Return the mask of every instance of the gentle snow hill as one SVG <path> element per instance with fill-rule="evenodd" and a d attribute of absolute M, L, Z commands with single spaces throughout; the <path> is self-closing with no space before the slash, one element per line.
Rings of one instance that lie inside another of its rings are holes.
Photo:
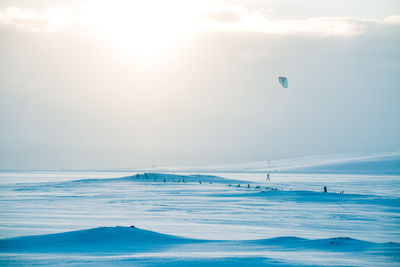
<path fill-rule="evenodd" d="M 133 227 L 122 227 L 105 227 L 54 234 L 33 236 L 28 236 L 5 239 L 0 239 L 0 249 L 2 253 L 9 252 L 50 253 L 114 253 L 157 252 L 166 251 L 176 246 L 186 245 L 186 250 L 192 248 L 203 251 L 208 249 L 215 250 L 219 249 L 232 251 L 238 248 L 242 249 L 244 248 L 248 249 L 252 246 L 258 249 L 262 247 L 272 250 L 288 249 L 301 250 L 313 250 L 346 251 L 387 250 L 400 252 L 400 244 L 394 243 L 376 243 L 358 240 L 344 237 L 312 240 L 295 237 L 283 237 L 255 240 L 227 241 L 203 240 L 186 238 L 158 233 Z"/>
<path fill-rule="evenodd" d="M 295 237 L 278 237 L 276 238 L 264 239 L 262 240 L 248 241 L 245 243 L 261 244 L 265 246 L 278 246 L 287 249 L 308 250 L 310 249 L 324 251 L 340 251 L 353 252 L 362 251 L 375 250 L 379 248 L 384 249 L 391 248 L 397 251 L 400 251 L 400 244 L 396 243 L 376 243 L 354 239 L 347 237 L 338 237 L 334 238 L 318 239 L 314 240 Z"/>
<path fill-rule="evenodd" d="M 395 152 L 379 153 L 364 153 L 337 155 L 325 155 L 290 158 L 264 161 L 250 162 L 245 162 L 194 167 L 154 168 L 151 172 L 165 172 L 169 173 L 173 172 L 196 173 L 264 173 L 269 172 L 298 173 L 328 173 L 355 174 L 400 175 L 400 151 Z"/>
<path fill-rule="evenodd" d="M 119 178 L 101 179 L 90 179 L 74 180 L 73 183 L 96 182 L 102 182 L 123 181 L 146 182 L 171 183 L 220 183 L 224 184 L 235 183 L 248 183 L 248 181 L 228 179 L 216 176 L 210 175 L 202 175 L 198 174 L 194 175 L 182 175 L 178 174 L 158 173 L 144 173 L 140 174 L 139 174 Z"/>
<path fill-rule="evenodd" d="M 32 253 L 39 252 L 47 253 L 58 252 L 111 252 L 115 253 L 122 252 L 128 252 L 157 251 L 163 248 L 173 245 L 189 243 L 194 243 L 205 242 L 200 240 L 184 238 L 154 232 L 140 229 L 133 227 L 102 227 L 85 230 L 74 231 L 62 233 L 43 235 L 18 237 L 0 240 L 0 250 L 3 252 L 19 252 L 23 251 Z"/>
<path fill-rule="evenodd" d="M 342 174 L 355 174 L 384 175 L 400 175 L 400 155 L 385 155 L 383 156 L 376 156 L 353 158 L 338 160 L 330 162 L 316 162 L 307 166 L 296 166 L 284 168 L 279 172 L 299 173 Z"/>

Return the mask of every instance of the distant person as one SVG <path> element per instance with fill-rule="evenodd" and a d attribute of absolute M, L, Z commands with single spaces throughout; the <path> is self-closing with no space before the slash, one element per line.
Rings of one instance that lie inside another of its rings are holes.
<path fill-rule="evenodd" d="M 270 181 L 270 174 L 268 172 L 267 175 L 266 180 L 269 181 Z"/>

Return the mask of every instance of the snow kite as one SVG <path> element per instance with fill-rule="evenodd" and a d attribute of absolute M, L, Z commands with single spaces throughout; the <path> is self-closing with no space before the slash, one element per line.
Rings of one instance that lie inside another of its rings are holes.
<path fill-rule="evenodd" d="M 278 78 L 281 85 L 285 88 L 289 87 L 288 86 L 288 81 L 286 77 L 281 77 L 281 76 Z"/>

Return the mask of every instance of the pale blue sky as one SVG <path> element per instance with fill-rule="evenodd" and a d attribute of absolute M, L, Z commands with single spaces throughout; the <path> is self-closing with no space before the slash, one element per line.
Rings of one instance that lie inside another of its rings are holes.
<path fill-rule="evenodd" d="M 161 2 L 103 1 L 99 4 L 95 1 L 6 1 L 0 2 L 0 124 L 0 169 L 51 169 L 130 168 L 157 165 L 196 165 L 263 160 L 299 156 L 345 153 L 400 151 L 400 110 L 398 106 L 400 77 L 400 4 L 396 1 L 211 1 L 175 1 L 169 5 Z M 281 89 L 277 78 L 280 74 L 288 77 L 289 88 Z"/>

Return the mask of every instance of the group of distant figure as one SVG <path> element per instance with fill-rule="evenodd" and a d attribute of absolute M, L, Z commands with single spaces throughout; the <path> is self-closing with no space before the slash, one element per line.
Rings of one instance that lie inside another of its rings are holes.
<path fill-rule="evenodd" d="M 266 181 L 270 181 L 270 173 L 267 173 L 266 180 Z M 327 193 L 328 192 L 327 187 L 328 186 L 324 186 L 323 189 L 324 193 Z M 343 194 L 344 192 L 345 191 L 340 191 L 340 194 Z"/>

